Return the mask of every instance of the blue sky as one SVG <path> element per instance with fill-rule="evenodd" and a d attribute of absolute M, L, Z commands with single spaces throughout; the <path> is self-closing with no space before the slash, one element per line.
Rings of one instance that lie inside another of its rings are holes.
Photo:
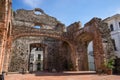
<path fill-rule="evenodd" d="M 60 21 L 66 25 L 66 26 L 71 24 L 72 23 L 77 21 L 81 21 L 82 25 L 83 25 L 87 22 L 94 17 L 98 17 L 103 19 L 107 17 L 111 16 L 115 14 L 120 13 L 120 0 L 13 0 L 13 3 L 12 4 L 13 10 L 24 8 L 22 9 L 29 9 L 40 8 L 44 10 L 44 12 L 51 16 L 55 17 Z"/>

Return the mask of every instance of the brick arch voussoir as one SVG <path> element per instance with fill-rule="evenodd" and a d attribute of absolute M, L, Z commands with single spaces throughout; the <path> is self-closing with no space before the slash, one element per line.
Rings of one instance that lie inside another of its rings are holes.
<path fill-rule="evenodd" d="M 48 34 L 40 33 L 35 34 L 37 33 L 21 33 L 19 34 L 15 34 L 11 36 L 11 40 L 12 42 L 17 39 L 21 37 L 32 36 L 41 37 L 39 36 L 44 37 L 48 37 L 56 39 L 67 42 L 69 44 L 71 44 L 71 41 L 70 43 L 69 38 L 66 38 L 68 37 L 61 35 L 63 34 L 57 34 L 51 33 L 53 34 L 47 33 Z"/>
<path fill-rule="evenodd" d="M 94 34 L 88 31 L 84 31 L 86 32 L 77 32 L 77 33 L 74 37 L 75 40 L 79 40 L 79 38 L 84 39 L 82 38 L 89 37 L 88 41 L 89 40 L 93 40 L 94 36 Z M 83 36 L 84 35 L 86 36 Z"/>

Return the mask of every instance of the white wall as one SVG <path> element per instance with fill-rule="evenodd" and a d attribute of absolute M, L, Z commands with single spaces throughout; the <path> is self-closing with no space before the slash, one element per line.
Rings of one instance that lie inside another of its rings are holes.
<path fill-rule="evenodd" d="M 36 51 L 35 52 L 36 48 L 33 48 L 31 51 L 31 55 L 35 55 L 32 57 L 34 58 L 33 61 L 30 57 L 30 63 L 33 63 L 33 71 L 37 71 L 37 64 L 38 54 L 42 55 L 41 56 L 41 72 L 43 69 L 43 51 Z"/>
<path fill-rule="evenodd" d="M 115 43 L 117 50 L 116 52 L 115 50 L 115 55 L 120 58 L 120 26 L 119 25 L 120 19 L 112 18 L 111 20 L 107 21 L 109 27 L 110 29 L 110 24 L 113 24 L 114 30 L 115 31 L 111 31 L 111 35 L 112 39 L 116 40 L 115 41 Z"/>

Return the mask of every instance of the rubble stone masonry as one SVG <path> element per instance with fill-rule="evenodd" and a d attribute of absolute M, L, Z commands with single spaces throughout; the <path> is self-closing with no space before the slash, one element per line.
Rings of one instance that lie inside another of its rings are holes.
<path fill-rule="evenodd" d="M 102 20 L 98 18 L 94 18 L 92 19 L 82 27 L 80 22 L 76 22 L 70 25 L 71 26 L 66 26 L 55 18 L 45 13 L 42 9 L 38 8 L 36 8 L 33 10 L 17 9 L 19 10 L 13 11 L 11 9 L 11 0 L 1 0 L 0 3 L 0 72 L 4 71 L 6 72 L 10 71 L 11 72 L 19 72 L 23 67 L 25 71 L 29 71 L 29 57 L 31 48 L 30 46 L 34 43 L 37 47 L 37 43 L 43 45 L 44 49 L 44 70 L 52 70 L 54 67 L 57 71 L 72 70 L 87 71 L 88 69 L 88 65 L 87 48 L 90 42 L 93 41 L 93 52 L 95 61 L 95 65 L 96 71 L 102 70 L 105 59 L 109 58 L 114 55 L 114 51 L 113 46 L 111 40 L 110 31 L 108 28 L 107 24 L 105 24 Z M 39 11 L 39 14 L 34 13 Z M 39 26 L 38 28 L 35 26 Z"/>

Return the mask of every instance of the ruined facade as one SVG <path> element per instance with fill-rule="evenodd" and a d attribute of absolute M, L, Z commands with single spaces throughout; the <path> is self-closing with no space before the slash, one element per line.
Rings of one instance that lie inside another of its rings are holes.
<path fill-rule="evenodd" d="M 1 42 L 1 45 L 5 45 L 0 48 L 1 50 L 0 58 L 1 66 L 0 64 L 1 71 L 9 72 L 18 72 L 22 70 L 27 71 L 31 71 L 31 65 L 33 66 L 34 64 L 38 65 L 43 71 L 52 71 L 53 69 L 57 71 L 76 70 L 83 71 L 87 71 L 88 69 L 88 63 L 87 48 L 90 41 L 93 41 L 93 46 L 94 52 L 93 50 L 94 55 L 95 65 L 96 71 L 102 70 L 105 59 L 109 58 L 113 56 L 114 50 L 111 40 L 110 31 L 106 24 L 102 20 L 98 18 L 94 18 L 84 25 L 82 29 L 80 22 L 76 22 L 70 25 L 71 26 L 66 26 L 55 18 L 48 15 L 41 9 L 39 8 L 35 8 L 34 10 L 30 10 L 18 9 L 18 10 L 14 12 L 9 12 L 10 15 L 5 15 L 6 17 L 10 17 L 4 20 L 8 20 L 11 22 L 12 26 L 5 26 L 5 27 L 9 29 L 5 31 L 2 29 L 4 26 L 0 25 L 0 30 L 4 31 L 4 33 L 0 33 L 2 38 L 0 38 Z M 32 54 L 32 50 L 34 49 L 40 51 L 42 51 L 43 57 L 43 61 L 41 61 L 40 57 L 34 61 L 36 61 L 37 62 L 33 63 L 30 61 L 33 56 L 31 56 Z M 12 3 L 10 2 L 4 2 L 4 0 L 1 0 L 8 5 L 5 7 L 8 7 Z M 10 23 L 8 22 L 4 23 L 3 22 L 4 25 Z M 11 11 L 10 6 L 8 10 L 10 10 Z M 40 14 L 36 14 L 37 11 Z M 1 20 L 0 24 L 3 24 Z M 42 65 L 44 66 L 42 67 L 39 66 Z M 6 11 L 1 11 L 4 12 Z"/>

